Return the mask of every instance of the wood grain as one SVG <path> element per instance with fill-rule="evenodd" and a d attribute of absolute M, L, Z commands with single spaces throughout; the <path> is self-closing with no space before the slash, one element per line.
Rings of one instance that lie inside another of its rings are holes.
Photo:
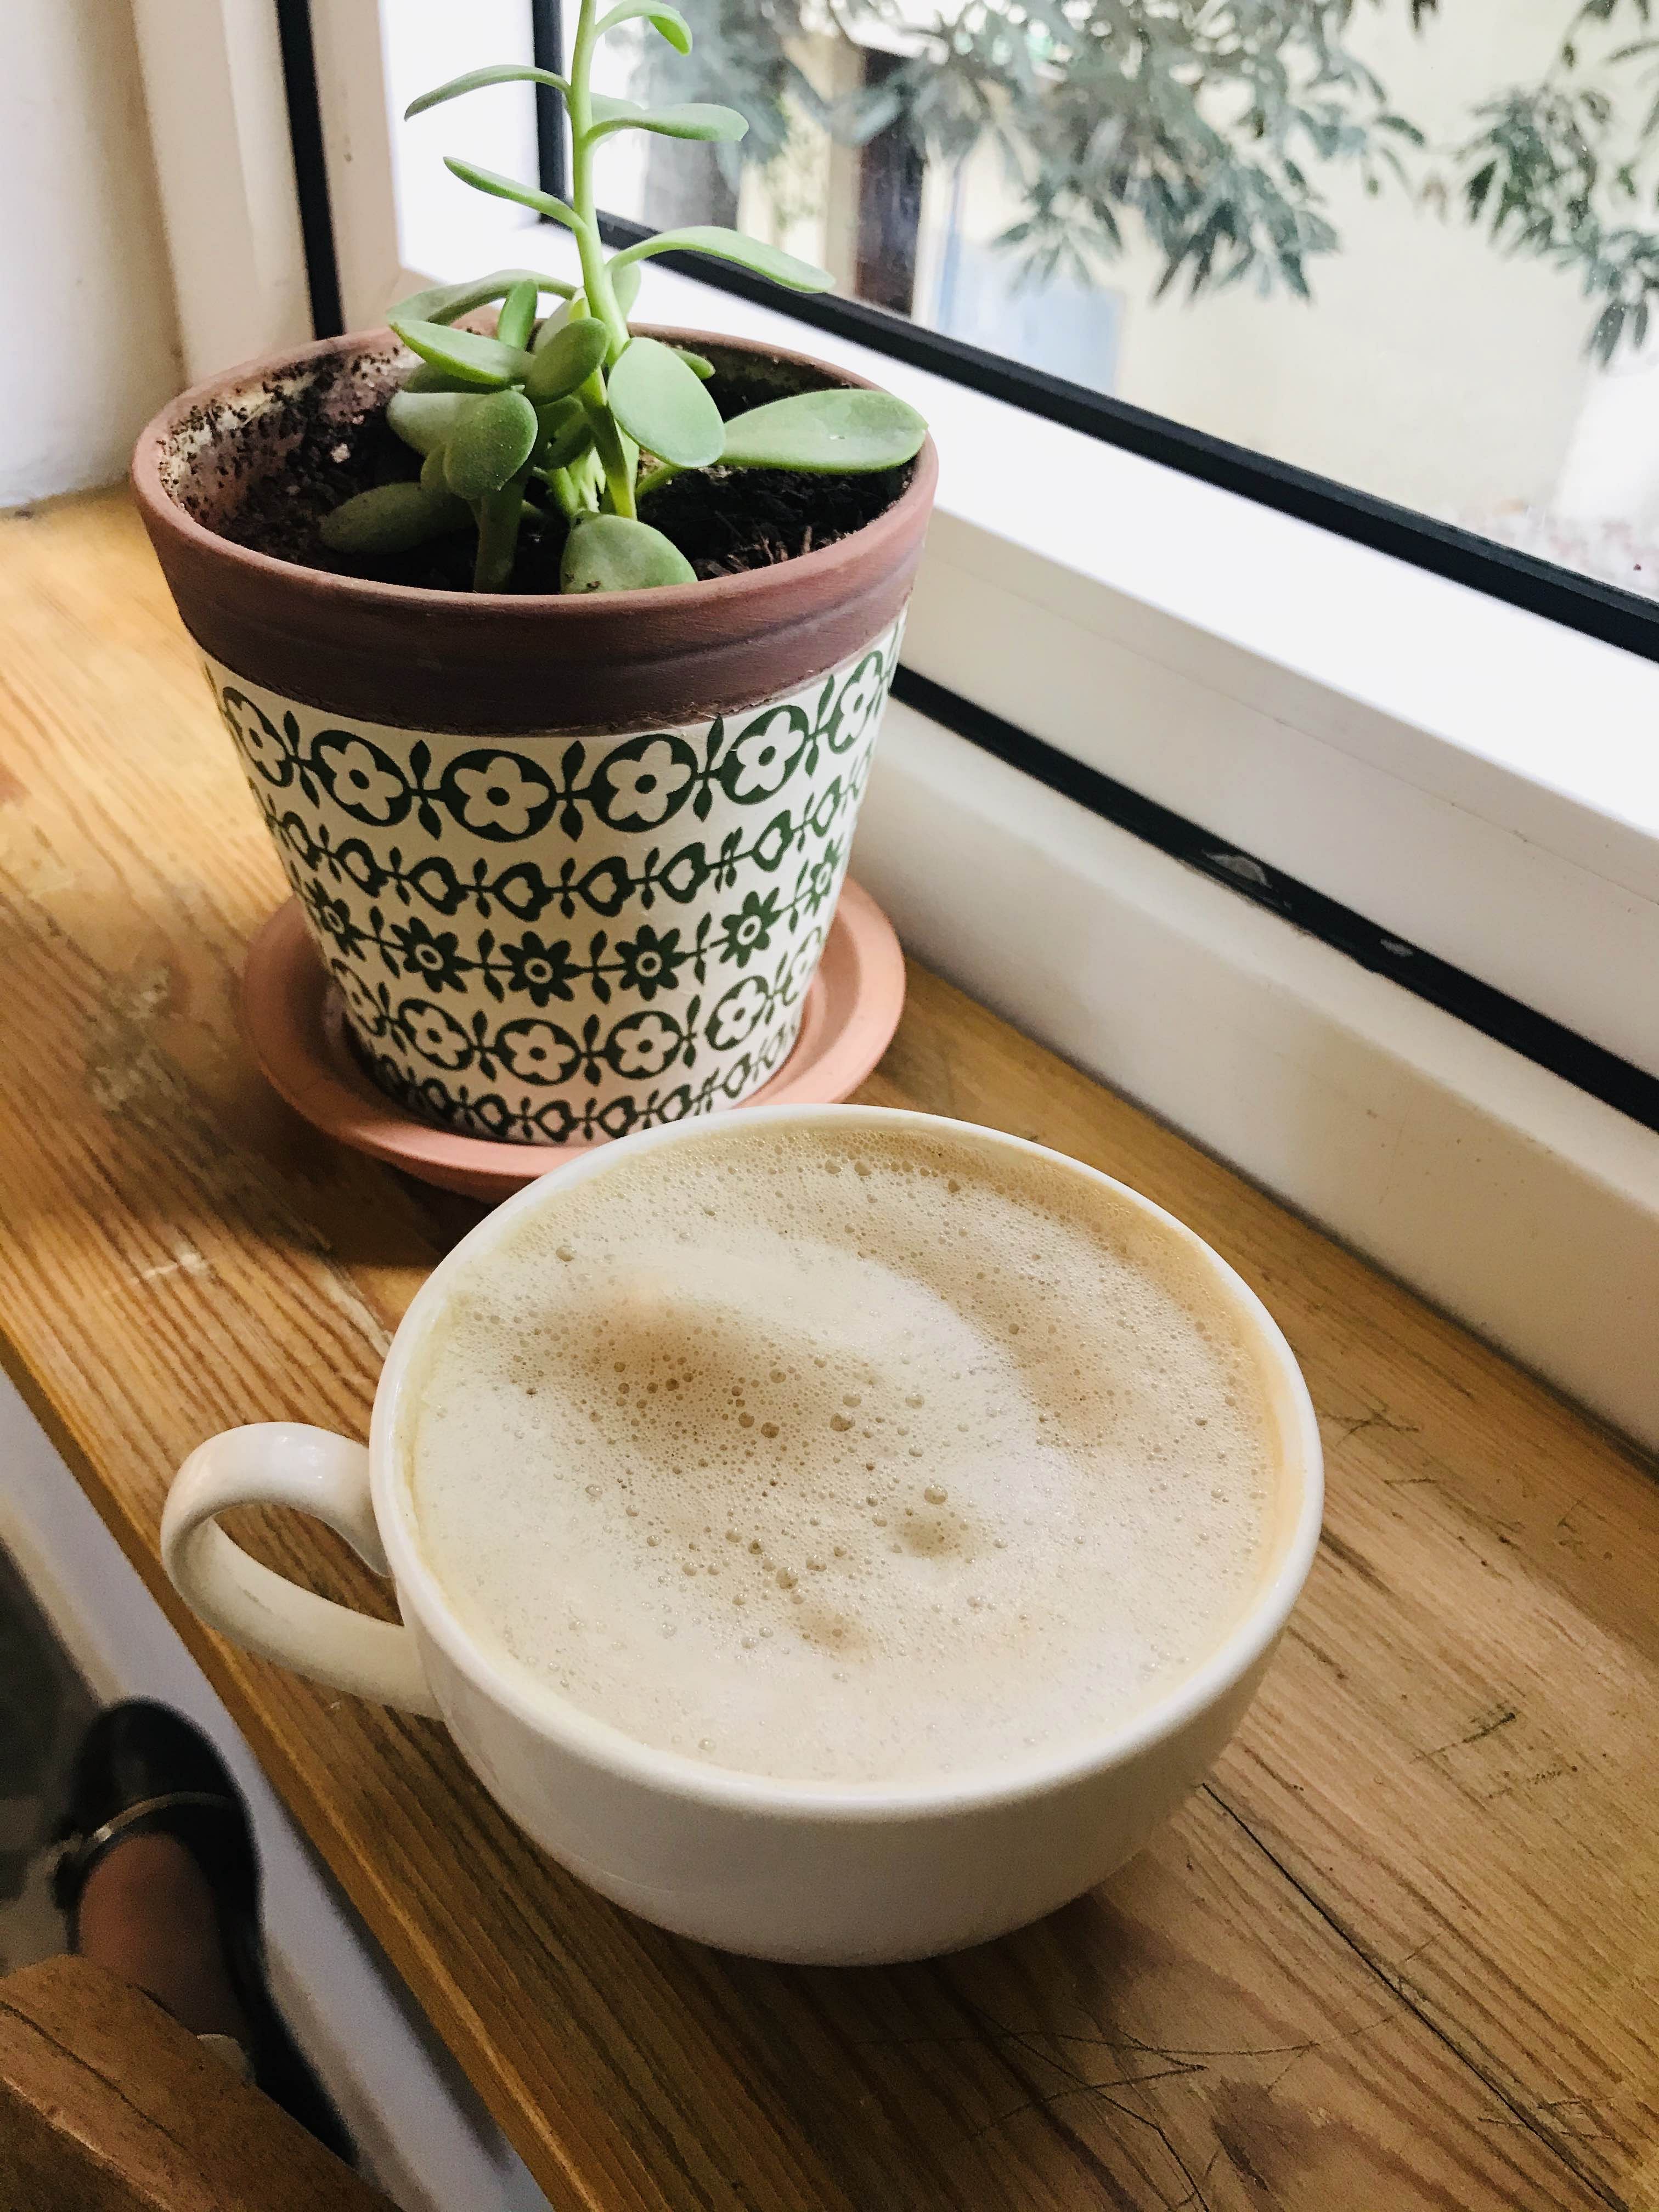
<path fill-rule="evenodd" d="M 182 1613 L 158 1570 L 155 1525 L 173 1468 L 203 1436 L 234 1421 L 287 1416 L 362 1432 L 385 1342 L 425 1270 L 477 1212 L 321 1144 L 263 1089 L 238 1039 L 233 983 L 241 949 L 284 887 L 188 648 L 124 501 L 109 495 L 0 523 L 0 1327 L 7 1364 L 246 1733 L 273 1780 L 556 2204 L 804 2212 L 919 2207 L 1306 2212 L 1386 2206 L 1475 2212 L 1659 2205 L 1659 1862 L 1653 1747 L 1659 1673 L 1659 1492 L 1650 1465 L 1495 1354 L 1187 1143 L 920 970 L 896 1045 L 864 1095 L 1007 1127 L 1108 1168 L 1190 1221 L 1261 1291 L 1304 1364 L 1329 1451 L 1329 1517 L 1321 1559 L 1265 1692 L 1210 1784 L 1139 1859 L 1097 1893 L 1019 1937 L 926 1967 L 846 1972 L 781 1971 L 701 1951 L 627 1918 L 546 1863 L 493 1808 L 434 1726 L 332 1698 L 222 1644 Z M 366 1571 L 307 1523 L 270 1522 L 257 1533 L 264 1556 L 333 1594 L 385 1607 Z"/>
<path fill-rule="evenodd" d="M 387 2199 L 364 2184 L 269 2098 L 246 2084 L 149 1996 L 85 1960 L 60 1957 L 0 1979 L 0 2206 L 3 2212 L 392 2212 Z"/>

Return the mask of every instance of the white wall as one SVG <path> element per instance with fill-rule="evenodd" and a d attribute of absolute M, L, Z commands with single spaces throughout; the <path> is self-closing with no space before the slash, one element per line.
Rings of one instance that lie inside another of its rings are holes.
<path fill-rule="evenodd" d="M 127 0 L 5 0 L 0 6 L 0 273 L 11 319 L 0 358 L 0 507 L 117 479 L 124 471 L 135 434 L 180 383 L 172 284 L 162 236 L 148 130 Z"/>

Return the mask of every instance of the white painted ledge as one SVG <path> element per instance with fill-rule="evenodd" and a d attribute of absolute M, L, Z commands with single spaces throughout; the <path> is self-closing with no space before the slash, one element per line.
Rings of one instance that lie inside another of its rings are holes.
<path fill-rule="evenodd" d="M 1659 1362 L 1653 1352 L 1659 1304 L 1659 1136 L 1293 927 L 896 704 L 890 708 L 858 834 L 852 867 L 891 915 L 908 949 L 1032 1036 L 1134 1098 L 1566 1391 L 1649 1445 L 1659 1445 Z"/>

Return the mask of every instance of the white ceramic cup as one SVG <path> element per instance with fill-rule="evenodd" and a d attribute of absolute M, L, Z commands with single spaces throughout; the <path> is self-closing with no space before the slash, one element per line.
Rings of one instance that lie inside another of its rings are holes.
<path fill-rule="evenodd" d="M 1018 1765 L 906 1785 L 787 1781 L 722 1769 L 642 1744 L 495 1662 L 460 1622 L 418 1543 L 410 1485 L 410 1373 L 463 1269 L 471 1274 L 523 1217 L 647 1147 L 693 1145 L 738 1126 L 728 1117 L 679 1122 L 588 1152 L 531 1184 L 475 1228 L 433 1273 L 411 1304 L 392 1343 L 376 1395 L 368 1447 L 303 1425 L 264 1424 L 228 1431 L 198 1449 L 175 1478 L 162 1521 L 162 1556 L 175 1586 L 204 1620 L 250 1649 L 336 1688 L 442 1719 L 467 1761 L 502 1807 L 556 1860 L 606 1896 L 658 1924 L 726 1949 L 778 1960 L 851 1964 L 927 1956 L 990 1938 L 1054 1910 L 1115 1871 L 1183 1800 L 1219 1754 L 1250 1703 L 1312 1563 L 1322 1507 L 1322 1454 L 1314 1411 L 1292 1354 L 1270 1316 L 1240 1277 L 1191 1231 L 1138 1194 L 1046 1148 L 970 1125 L 874 1108 L 745 1109 L 744 1128 L 783 1120 L 938 1135 L 1046 1163 L 1056 1195 L 1103 1183 L 1199 1254 L 1258 1358 L 1277 1435 L 1277 1483 L 1266 1561 L 1245 1614 L 1202 1664 L 1133 1720 Z M 301 1589 L 249 1559 L 216 1524 L 218 1513 L 247 1504 L 295 1505 L 336 1528 L 376 1572 L 393 1577 L 404 1626 L 376 1622 Z"/>

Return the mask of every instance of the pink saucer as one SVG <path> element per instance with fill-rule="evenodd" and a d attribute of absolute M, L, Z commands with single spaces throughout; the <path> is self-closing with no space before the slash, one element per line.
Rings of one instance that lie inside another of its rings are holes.
<path fill-rule="evenodd" d="M 291 899 L 263 926 L 248 949 L 241 981 L 240 1006 L 243 1027 L 262 1073 L 292 1108 L 323 1133 L 428 1182 L 472 1197 L 497 1202 L 589 1146 L 580 1140 L 557 1146 L 501 1143 L 441 1130 L 414 1118 L 378 1090 L 359 1066 L 346 1037 L 343 1001 L 309 936 L 300 902 Z M 809 988 L 798 1042 L 782 1068 L 744 1104 L 832 1103 L 846 1099 L 868 1076 L 890 1042 L 903 1006 L 905 976 L 902 952 L 891 925 L 872 897 L 849 879 L 844 883 L 817 975 Z"/>

